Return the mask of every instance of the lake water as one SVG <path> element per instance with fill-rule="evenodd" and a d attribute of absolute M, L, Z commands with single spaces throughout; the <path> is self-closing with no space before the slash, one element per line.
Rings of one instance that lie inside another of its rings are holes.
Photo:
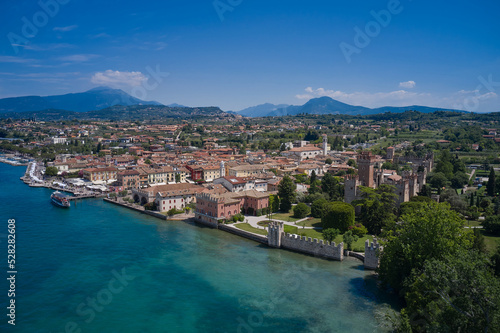
<path fill-rule="evenodd" d="M 67 210 L 50 205 L 51 190 L 29 187 L 19 180 L 26 167 L 15 167 L 0 163 L 0 215 L 2 222 L 0 229 L 0 261 L 4 278 L 7 270 L 7 219 L 16 219 L 16 326 L 7 325 L 8 284 L 5 277 L 0 285 L 0 300 L 3 311 L 0 332 L 288 332 L 380 332 L 374 313 L 395 302 L 378 287 L 372 273 L 364 270 L 361 261 L 349 258 L 343 262 L 328 261 L 286 251 L 273 249 L 227 233 L 184 222 L 163 221 L 94 199 L 80 200 Z"/>

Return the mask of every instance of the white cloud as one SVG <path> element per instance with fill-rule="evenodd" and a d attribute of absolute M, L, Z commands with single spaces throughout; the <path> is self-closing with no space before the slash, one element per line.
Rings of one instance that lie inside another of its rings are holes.
<path fill-rule="evenodd" d="M 12 56 L 0 56 L 0 63 L 28 63 L 36 61 L 33 59 L 28 59 Z"/>
<path fill-rule="evenodd" d="M 88 61 L 96 58 L 100 56 L 99 55 L 91 54 L 77 54 L 73 55 L 65 56 L 58 58 L 60 61 L 73 62 L 86 62 Z"/>
<path fill-rule="evenodd" d="M 143 73 L 139 72 L 124 72 L 109 70 L 102 72 L 98 72 L 93 75 L 90 82 L 97 84 L 117 87 L 126 86 L 134 87 L 139 86 L 148 79 Z"/>
<path fill-rule="evenodd" d="M 58 31 L 65 32 L 73 30 L 79 27 L 77 26 L 79 25 L 69 25 L 71 26 L 59 27 L 55 27 L 54 26 L 53 31 Z"/>
<path fill-rule="evenodd" d="M 408 82 L 403 82 L 399 83 L 399 87 L 402 88 L 407 89 L 411 89 L 415 87 L 416 86 L 416 82 L 414 81 L 406 81 Z"/>

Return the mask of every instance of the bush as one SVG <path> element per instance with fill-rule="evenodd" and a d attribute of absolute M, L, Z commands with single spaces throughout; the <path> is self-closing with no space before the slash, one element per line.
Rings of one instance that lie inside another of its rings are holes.
<path fill-rule="evenodd" d="M 293 217 L 298 218 L 304 218 L 308 215 L 310 214 L 311 210 L 309 206 L 308 206 L 304 203 L 300 203 L 293 207 L 293 213 L 294 213 Z"/>
<path fill-rule="evenodd" d="M 337 229 L 331 228 L 327 228 L 329 229 L 323 229 L 322 233 L 323 235 L 324 240 L 325 240 L 331 243 L 332 242 L 334 241 L 336 237 L 340 234 L 340 231 Z"/>
<path fill-rule="evenodd" d="M 492 216 L 488 217 L 482 222 L 482 226 L 483 226 L 485 231 L 489 234 L 496 235 L 500 235 L 500 216 L 496 215 L 498 216 Z"/>
<path fill-rule="evenodd" d="M 321 198 L 314 201 L 311 206 L 311 215 L 316 218 L 321 218 L 323 214 L 325 206 L 328 202 L 325 198 Z"/>
<path fill-rule="evenodd" d="M 348 230 L 349 226 L 354 225 L 355 212 L 353 206 L 349 204 L 342 202 L 336 202 L 328 203 L 325 207 L 324 213 L 321 219 L 323 229 L 333 228 L 335 229 L 339 229 L 341 233 Z"/>
<path fill-rule="evenodd" d="M 344 243 L 346 244 L 347 250 L 352 250 L 352 244 L 356 242 L 359 238 L 358 236 L 354 235 L 353 235 L 352 231 L 348 231 L 344 233 L 343 238 Z"/>
<path fill-rule="evenodd" d="M 368 233 L 368 231 L 366 227 L 359 223 L 354 226 L 350 226 L 349 229 L 352 233 L 354 235 L 359 236 L 357 237 L 362 237 Z"/>
<path fill-rule="evenodd" d="M 256 212 L 256 216 L 262 216 L 262 209 L 257 209 Z"/>

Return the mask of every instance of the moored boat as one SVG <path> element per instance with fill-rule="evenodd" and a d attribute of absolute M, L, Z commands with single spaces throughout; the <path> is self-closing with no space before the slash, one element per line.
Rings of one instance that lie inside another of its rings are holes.
<path fill-rule="evenodd" d="M 52 204 L 53 204 L 60 207 L 66 208 L 70 207 L 70 203 L 67 197 L 59 192 L 57 191 L 53 193 L 52 192 L 51 199 Z"/>

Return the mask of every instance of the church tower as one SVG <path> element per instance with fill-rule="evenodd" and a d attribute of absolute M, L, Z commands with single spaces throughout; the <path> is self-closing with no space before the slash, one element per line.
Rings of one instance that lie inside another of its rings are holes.
<path fill-rule="evenodd" d="M 225 177 L 225 165 L 224 161 L 221 161 L 220 166 L 220 177 Z"/>
<path fill-rule="evenodd" d="M 327 134 L 323 134 L 323 147 L 322 145 L 323 151 L 323 155 L 326 156 L 327 156 L 327 149 L 328 139 Z"/>

